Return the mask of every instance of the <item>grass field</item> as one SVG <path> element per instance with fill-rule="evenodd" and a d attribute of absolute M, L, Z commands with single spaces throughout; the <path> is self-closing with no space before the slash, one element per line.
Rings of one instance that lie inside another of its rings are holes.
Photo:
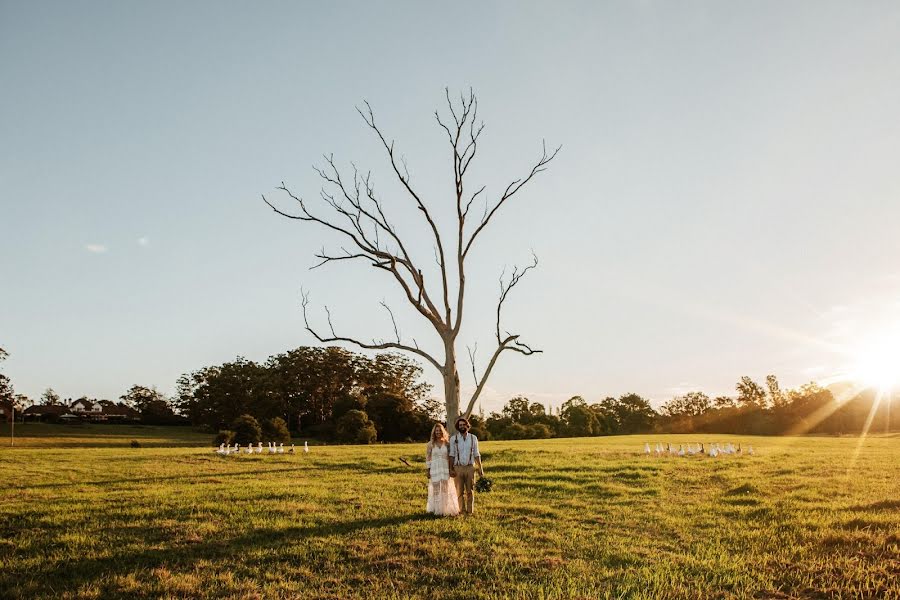
<path fill-rule="evenodd" d="M 452 598 L 900 598 L 900 436 L 865 439 L 855 459 L 858 438 L 744 438 L 733 436 L 647 436 L 484 443 L 485 468 L 495 483 L 494 492 L 477 496 L 475 516 L 444 519 L 424 515 L 423 445 L 322 446 L 305 455 L 218 457 L 206 446 L 210 437 L 163 429 L 144 431 L 143 448 L 126 447 L 135 432 L 111 431 L 103 444 L 69 435 L 36 430 L 15 449 L 0 448 L 0 598 L 426 598 L 436 595 Z M 732 441 L 755 446 L 757 456 L 710 458 L 649 458 L 639 455 L 644 441 Z M 195 442 L 195 447 L 163 447 Z"/>

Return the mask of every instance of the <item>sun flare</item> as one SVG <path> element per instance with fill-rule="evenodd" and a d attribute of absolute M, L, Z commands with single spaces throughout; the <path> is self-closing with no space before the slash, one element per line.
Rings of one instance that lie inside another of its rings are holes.
<path fill-rule="evenodd" d="M 900 326 L 888 334 L 870 340 L 856 353 L 857 361 L 854 373 L 857 380 L 866 385 L 876 387 L 880 390 L 887 390 L 900 384 Z"/>

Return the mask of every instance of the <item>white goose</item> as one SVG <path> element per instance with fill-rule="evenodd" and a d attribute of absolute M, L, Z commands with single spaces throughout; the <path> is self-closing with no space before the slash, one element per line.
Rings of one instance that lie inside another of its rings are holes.
<path fill-rule="evenodd" d="M 685 445 L 681 444 L 677 453 L 678 456 L 683 457 L 685 456 L 685 451 L 684 446 Z"/>
<path fill-rule="evenodd" d="M 644 449 L 644 454 L 648 456 L 652 453 L 651 452 L 650 446 L 648 442 L 645 442 Z"/>
<path fill-rule="evenodd" d="M 221 443 L 219 447 L 216 451 L 217 454 L 224 455 L 225 453 L 225 444 L 223 443 Z"/>
<path fill-rule="evenodd" d="M 709 457 L 715 458 L 718 456 L 719 452 L 717 446 L 717 444 L 713 444 L 709 453 Z"/>
<path fill-rule="evenodd" d="M 253 452 L 253 448 L 252 444 L 248 443 L 248 445 L 246 451 L 247 454 L 252 454 Z"/>
<path fill-rule="evenodd" d="M 262 445 L 261 440 L 259 443 L 258 441 L 258 445 L 255 451 L 256 453 L 261 454 L 262 452 Z"/>
<path fill-rule="evenodd" d="M 754 454 L 753 446 L 751 444 L 748 448 L 748 454 L 751 456 L 755 455 Z"/>
<path fill-rule="evenodd" d="M 278 447 L 277 452 L 283 454 L 284 452 L 284 445 L 285 444 L 281 443 L 280 444 Z"/>
<path fill-rule="evenodd" d="M 661 443 L 658 442 L 656 445 L 655 449 L 656 455 L 657 457 L 661 456 L 662 452 L 662 447 Z"/>
<path fill-rule="evenodd" d="M 304 441 L 304 452 L 307 453 L 309 452 L 308 442 L 306 441 Z"/>
<path fill-rule="evenodd" d="M 274 442 L 269 442 L 269 445 L 268 450 L 270 454 L 272 454 L 276 453 L 276 449 L 275 444 Z"/>

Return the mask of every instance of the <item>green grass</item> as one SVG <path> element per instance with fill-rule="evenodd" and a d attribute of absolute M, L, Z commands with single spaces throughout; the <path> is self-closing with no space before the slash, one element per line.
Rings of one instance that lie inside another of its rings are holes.
<path fill-rule="evenodd" d="M 857 438 L 751 438 L 732 436 L 653 436 L 482 443 L 486 469 L 496 489 L 477 498 L 474 517 L 435 518 L 424 515 L 423 445 L 319 446 L 307 455 L 218 457 L 208 448 L 125 447 L 133 435 L 116 431 L 117 445 L 90 448 L 28 447 L 0 450 L 0 598 L 428 598 L 437 595 L 448 598 L 900 598 L 900 437 L 867 438 L 854 464 Z M 647 459 L 639 454 L 645 440 L 675 442 L 728 440 L 755 445 L 756 457 Z M 61 445 L 72 444 L 72 436 L 61 435 Z M 414 469 L 400 463 L 401 455 L 413 462 Z M 162 429 L 158 444 L 172 436 Z"/>
<path fill-rule="evenodd" d="M 172 426 L 157 426 L 134 424 L 97 424 L 79 422 L 71 424 L 54 424 L 36 423 L 16 424 L 14 432 L 14 447 L 33 448 L 76 448 L 122 446 L 129 446 L 132 439 L 136 440 L 144 447 L 197 447 L 203 445 L 211 445 L 215 435 L 210 433 L 199 433 L 190 427 Z M 10 424 L 1 424 L 0 429 L 0 449 L 10 445 Z"/>

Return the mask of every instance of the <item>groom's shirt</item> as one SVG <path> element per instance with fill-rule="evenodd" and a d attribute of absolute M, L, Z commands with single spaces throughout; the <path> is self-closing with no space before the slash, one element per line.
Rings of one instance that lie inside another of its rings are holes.
<path fill-rule="evenodd" d="M 463 466 L 474 464 L 474 458 L 480 458 L 478 440 L 475 435 L 469 433 L 464 437 L 461 433 L 456 433 L 451 440 L 449 455 L 454 458 L 455 464 Z"/>

